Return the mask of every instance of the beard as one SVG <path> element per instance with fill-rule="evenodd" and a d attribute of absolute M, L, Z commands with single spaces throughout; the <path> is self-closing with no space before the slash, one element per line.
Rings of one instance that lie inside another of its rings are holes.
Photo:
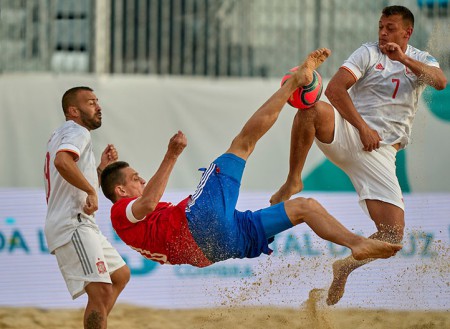
<path fill-rule="evenodd" d="M 94 130 L 100 127 L 101 127 L 102 123 L 101 117 L 96 114 L 92 117 L 89 117 L 87 116 L 83 113 L 81 113 L 81 118 L 80 116 L 81 121 L 86 128 L 90 130 Z"/>

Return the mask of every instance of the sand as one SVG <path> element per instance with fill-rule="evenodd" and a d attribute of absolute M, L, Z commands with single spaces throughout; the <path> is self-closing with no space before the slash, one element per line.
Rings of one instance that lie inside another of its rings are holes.
<path fill-rule="evenodd" d="M 366 310 L 360 309 L 343 309 L 326 307 L 318 309 L 312 304 L 307 304 L 299 308 L 279 308 L 267 307 L 235 308 L 231 307 L 208 309 L 178 310 L 154 309 L 121 304 L 117 305 L 112 311 L 108 320 L 108 329 L 184 329 L 188 328 L 211 329 L 231 328 L 236 329 L 258 329 L 262 328 L 279 329 L 283 328 L 298 329 L 357 329 L 361 328 L 380 329 L 446 329 L 450 328 L 450 312 Z M 82 328 L 83 309 L 66 310 L 27 308 L 8 308 L 2 307 L 0 311 L 0 329 L 54 329 L 58 328 L 77 329 Z"/>

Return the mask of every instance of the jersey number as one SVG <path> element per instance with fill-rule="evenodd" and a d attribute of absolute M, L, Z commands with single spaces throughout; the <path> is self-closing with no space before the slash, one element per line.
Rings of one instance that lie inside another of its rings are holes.
<path fill-rule="evenodd" d="M 50 172 L 49 168 L 50 164 L 49 165 L 50 159 L 50 155 L 47 151 L 46 155 L 44 169 L 44 175 L 46 186 L 46 199 L 48 204 L 48 201 L 50 193 Z"/>
<path fill-rule="evenodd" d="M 395 85 L 395 88 L 393 93 L 392 98 L 395 99 L 397 94 L 400 82 L 400 79 L 396 78 L 393 78 L 392 81 Z"/>

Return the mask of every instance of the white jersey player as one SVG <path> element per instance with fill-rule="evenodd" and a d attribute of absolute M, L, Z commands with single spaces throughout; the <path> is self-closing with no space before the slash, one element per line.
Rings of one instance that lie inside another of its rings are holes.
<path fill-rule="evenodd" d="M 391 60 L 388 56 L 381 51 L 378 42 L 365 44 L 355 51 L 344 63 L 342 67 L 352 74 L 356 82 L 349 91 L 350 96 L 357 111 L 362 116 L 369 126 L 377 131 L 381 138 L 381 144 L 393 145 L 399 143 L 402 149 L 409 143 L 413 121 L 417 108 L 419 98 L 426 86 L 409 68 L 400 62 Z M 426 65 L 439 68 L 439 63 L 429 53 L 407 45 L 405 55 Z"/>
<path fill-rule="evenodd" d="M 348 175 L 358 195 L 361 207 L 372 219 L 378 230 L 371 238 L 397 243 L 402 241 L 404 229 L 404 207 L 402 193 L 396 173 L 396 155 L 398 150 L 405 148 L 409 141 L 420 95 L 428 84 L 438 90 L 445 89 L 447 80 L 435 59 L 426 52 L 417 49 L 408 44 L 414 25 L 414 16 L 408 8 L 401 6 L 390 6 L 383 9 L 379 23 L 378 42 L 365 44 L 354 52 L 332 78 L 327 87 L 325 94 L 331 103 L 319 102 L 310 110 L 298 111 L 294 119 L 291 136 L 290 168 L 287 180 L 271 198 L 271 203 L 275 204 L 288 199 L 303 189 L 301 174 L 309 150 L 314 140 L 325 155 Z M 333 281 L 328 291 L 327 303 L 331 305 L 337 303 L 343 295 L 348 274 L 370 261 L 356 261 L 349 257 L 333 263 Z"/>
<path fill-rule="evenodd" d="M 83 208 L 86 202 L 86 192 L 67 182 L 61 175 L 54 165 L 55 158 L 58 152 L 67 152 L 71 154 L 81 172 L 92 187 L 99 186 L 98 178 L 90 133 L 87 129 L 71 120 L 67 121 L 53 133 L 48 143 L 47 150 L 45 168 L 45 186 L 48 206 L 45 234 L 49 250 L 53 254 L 55 249 L 69 242 L 72 238 L 77 227 L 81 225 L 88 225 L 97 232 L 99 232 L 94 213 L 89 215 L 84 212 Z"/>
<path fill-rule="evenodd" d="M 73 300 L 86 292 L 89 297 L 84 316 L 84 327 L 106 328 L 108 315 L 129 279 L 130 272 L 123 259 L 100 231 L 95 219 L 95 212 L 98 208 L 99 173 L 109 164 L 118 160 L 117 152 L 113 145 L 108 145 L 102 154 L 100 164 L 96 167 L 92 145 L 90 131 L 101 127 L 102 113 L 96 96 L 90 87 L 75 87 L 66 91 L 62 99 L 62 106 L 67 121 L 53 133 L 48 143 L 44 169 L 45 187 L 48 206 L 45 228 L 45 234 L 49 250 L 56 258 L 61 272 Z"/>

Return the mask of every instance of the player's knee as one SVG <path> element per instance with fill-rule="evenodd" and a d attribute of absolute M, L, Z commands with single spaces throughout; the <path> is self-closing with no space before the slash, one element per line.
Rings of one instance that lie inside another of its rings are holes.
<path fill-rule="evenodd" d="M 311 107 L 305 110 L 303 110 L 297 111 L 296 116 L 296 117 L 300 118 L 307 123 L 314 122 L 316 118 L 317 114 L 316 110 L 320 105 L 319 106 L 320 101 L 316 103 Z"/>
<path fill-rule="evenodd" d="M 93 282 L 86 286 L 86 291 L 90 302 L 97 305 L 105 305 L 105 306 L 109 305 L 110 301 L 113 297 L 113 289 L 112 284 L 96 282 Z"/>
<path fill-rule="evenodd" d="M 321 206 L 319 202 L 312 198 L 297 197 L 293 199 L 286 202 L 285 204 L 289 204 L 289 209 L 293 218 L 298 222 L 294 223 L 297 224 L 304 222 L 309 216 L 312 212 L 316 212 L 320 210 Z"/>
<path fill-rule="evenodd" d="M 320 203 L 316 200 L 312 198 L 306 198 L 304 201 L 304 205 L 305 209 L 308 213 L 320 211 L 323 208 Z"/>
<path fill-rule="evenodd" d="M 99 290 L 98 289 L 97 295 L 100 299 L 104 300 L 108 300 L 113 297 L 113 292 L 112 285 L 110 284 L 103 284 Z"/>
<path fill-rule="evenodd" d="M 121 291 L 123 290 L 128 283 L 130 279 L 130 270 L 128 266 L 124 264 L 124 266 L 117 270 L 111 275 L 111 279 L 113 283 L 114 286 Z"/>
<path fill-rule="evenodd" d="M 333 107 L 329 104 L 325 102 L 321 101 L 320 101 L 315 104 L 314 108 L 316 111 L 316 113 L 315 114 L 318 119 L 322 119 L 322 120 L 326 119 L 330 119 L 331 114 L 332 115 L 334 119 L 334 112 Z"/>
<path fill-rule="evenodd" d="M 314 209 L 318 207 L 320 207 L 320 203 L 316 200 L 313 198 L 307 197 L 309 198 L 301 197 L 297 197 L 293 199 L 298 205 L 299 206 L 306 209 Z"/>

